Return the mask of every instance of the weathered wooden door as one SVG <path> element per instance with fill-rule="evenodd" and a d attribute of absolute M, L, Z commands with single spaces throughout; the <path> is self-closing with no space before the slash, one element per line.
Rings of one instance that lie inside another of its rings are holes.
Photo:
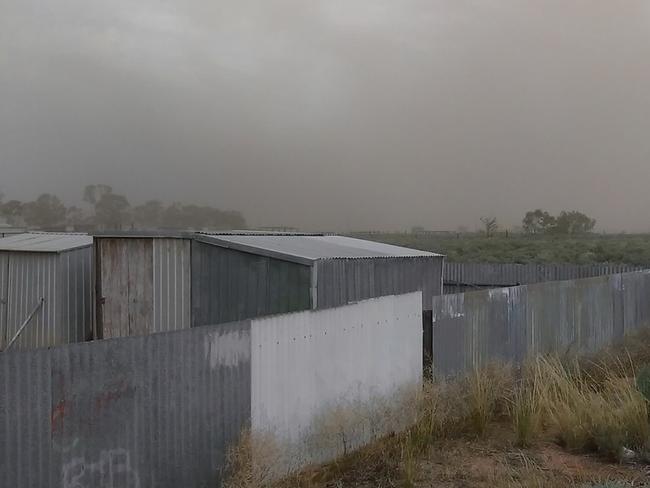
<path fill-rule="evenodd" d="M 0 351 L 4 350 L 10 338 L 7 337 L 8 327 L 7 328 L 8 314 L 8 294 L 9 286 L 8 288 L 9 272 L 9 254 L 6 252 L 0 252 Z"/>
<path fill-rule="evenodd" d="M 98 305 L 100 325 L 103 338 L 143 335 L 151 332 L 153 325 L 153 269 L 152 240 L 139 238 L 115 239 L 103 238 L 98 241 L 99 278 Z"/>

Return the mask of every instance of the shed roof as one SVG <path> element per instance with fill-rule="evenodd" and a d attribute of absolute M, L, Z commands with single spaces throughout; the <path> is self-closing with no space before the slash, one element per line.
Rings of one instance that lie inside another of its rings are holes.
<path fill-rule="evenodd" d="M 252 235 L 209 235 L 203 234 L 199 240 L 219 246 L 262 255 L 306 263 L 328 259 L 392 258 L 434 257 L 443 255 L 398 246 L 341 236 L 329 235 L 270 235 L 266 234 Z"/>
<path fill-rule="evenodd" d="M 256 236 L 261 235 L 294 236 L 298 235 L 303 236 L 321 236 L 325 234 L 321 233 L 312 233 L 290 232 L 255 230 L 226 230 L 216 231 L 164 230 L 138 230 L 116 231 L 97 231 L 92 233 L 93 236 L 99 238 L 140 238 L 187 239 L 192 239 L 195 235 L 216 236 L 229 236 L 233 235 L 238 236 Z"/>
<path fill-rule="evenodd" d="M 212 236 L 324 236 L 325 234 L 321 232 L 316 232 L 312 233 L 308 232 L 286 231 L 255 230 L 224 230 L 222 231 L 201 231 L 196 233 L 198 234 Z"/>
<path fill-rule="evenodd" d="M 86 234 L 74 233 L 55 233 L 29 232 L 0 238 L 0 251 L 40 252 L 62 252 L 79 248 L 91 246 L 93 241 L 92 237 Z"/>

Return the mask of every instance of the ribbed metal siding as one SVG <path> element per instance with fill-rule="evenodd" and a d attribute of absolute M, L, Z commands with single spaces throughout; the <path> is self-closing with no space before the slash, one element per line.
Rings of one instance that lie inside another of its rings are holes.
<path fill-rule="evenodd" d="M 4 252 L 0 252 L 0 351 L 5 349 L 7 342 L 7 324 L 8 302 L 8 253 Z"/>
<path fill-rule="evenodd" d="M 576 265 L 572 264 L 541 264 L 487 263 L 454 263 L 446 262 L 444 269 L 444 281 L 446 292 L 471 291 L 472 288 L 512 286 L 538 283 L 542 282 L 579 279 L 614 274 L 628 273 L 645 269 L 647 267 L 630 265 L 602 264 Z"/>
<path fill-rule="evenodd" d="M 22 324 L 38 303 L 41 297 L 46 300 L 14 345 L 14 349 L 27 349 L 57 345 L 65 343 L 67 337 L 66 328 L 59 320 L 61 311 L 60 290 L 58 286 L 59 254 L 53 253 L 10 252 L 9 257 L 9 270 L 7 310 L 7 342 L 14 336 Z"/>
<path fill-rule="evenodd" d="M 94 287 L 93 276 L 93 247 L 88 247 L 59 254 L 59 297 L 61 305 L 59 318 L 63 331 L 63 343 L 73 343 L 92 339 L 93 291 Z"/>
<path fill-rule="evenodd" d="M 191 245 L 190 240 L 178 239 L 153 239 L 153 332 L 160 332 L 184 329 L 190 327 L 191 319 Z"/>
<path fill-rule="evenodd" d="M 228 249 L 194 241 L 192 245 L 192 326 L 197 326 L 222 323 L 265 315 L 305 310 L 311 308 L 311 268 L 307 266 Z"/>
<path fill-rule="evenodd" d="M 25 353 L 6 352 L 0 354 L 0 486 L 10 488 L 63 488 L 56 481 L 52 460 L 51 426 L 50 422 L 52 410 L 50 361 L 52 354 L 49 350 L 42 349 Z"/>
<path fill-rule="evenodd" d="M 434 372 L 441 375 L 465 372 L 494 360 L 521 362 L 526 357 L 537 354 L 593 352 L 637 328 L 650 325 L 650 272 L 638 272 L 627 274 L 538 284 L 435 297 L 433 301 L 433 332 Z"/>
<path fill-rule="evenodd" d="M 46 350 L 0 353 L 0 486 L 18 488 L 143 488 L 219 487 L 227 448 L 235 442 L 242 428 L 250 423 L 250 323 L 222 326 L 72 345 Z"/>
<path fill-rule="evenodd" d="M 318 261 L 316 265 L 317 281 L 317 308 L 330 308 L 371 298 L 390 295 L 395 295 L 419 291 L 423 291 L 423 310 L 431 310 L 431 297 L 442 293 L 442 277 L 443 257 L 409 257 L 404 258 L 340 259 L 335 259 Z"/>

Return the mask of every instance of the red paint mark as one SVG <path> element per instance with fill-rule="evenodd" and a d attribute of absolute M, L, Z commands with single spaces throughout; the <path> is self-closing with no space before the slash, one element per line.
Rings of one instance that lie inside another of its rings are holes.
<path fill-rule="evenodd" d="M 68 410 L 68 405 L 65 400 L 61 400 L 53 409 L 51 415 L 51 428 L 52 432 L 62 429 L 63 422 Z"/>
<path fill-rule="evenodd" d="M 129 389 L 127 384 L 125 381 L 121 381 L 119 385 L 116 387 L 100 394 L 95 398 L 95 409 L 100 410 L 106 407 L 111 403 L 116 400 L 122 397 Z"/>

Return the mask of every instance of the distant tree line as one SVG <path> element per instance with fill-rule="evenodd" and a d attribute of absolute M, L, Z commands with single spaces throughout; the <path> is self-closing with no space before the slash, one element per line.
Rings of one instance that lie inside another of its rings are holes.
<path fill-rule="evenodd" d="M 41 195 L 34 201 L 24 202 L 17 200 L 5 200 L 0 193 L 0 215 L 10 226 L 25 226 L 31 229 L 54 230 L 68 229 L 73 230 L 113 230 L 136 229 L 148 230 L 159 229 L 246 229 L 246 222 L 242 214 L 236 211 L 226 211 L 211 207 L 178 202 L 167 204 L 157 200 L 150 200 L 141 205 L 132 207 L 125 196 L 115 193 L 110 185 L 89 185 L 84 188 L 83 205 L 66 207 L 57 196 L 46 193 Z"/>
<path fill-rule="evenodd" d="M 525 233 L 533 235 L 538 234 L 551 234 L 566 235 L 585 234 L 591 232 L 594 228 L 597 221 L 578 211 L 562 211 L 558 216 L 554 216 L 541 209 L 536 210 L 527 212 L 522 222 L 523 229 Z"/>

